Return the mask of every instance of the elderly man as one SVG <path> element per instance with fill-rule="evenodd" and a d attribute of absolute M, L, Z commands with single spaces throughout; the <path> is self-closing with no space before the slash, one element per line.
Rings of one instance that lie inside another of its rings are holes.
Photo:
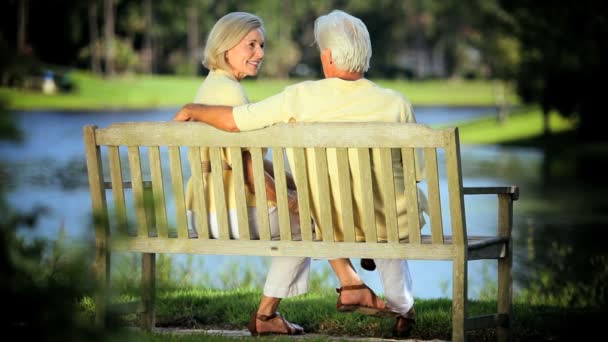
<path fill-rule="evenodd" d="M 257 129 L 277 123 L 296 122 L 416 122 L 411 105 L 405 97 L 396 91 L 383 88 L 364 78 L 364 73 L 368 70 L 372 52 L 368 30 L 361 20 L 341 11 L 333 11 L 316 19 L 314 30 L 315 40 L 320 50 L 320 57 L 325 79 L 316 81 L 306 81 L 288 87 L 280 93 L 259 102 L 235 107 L 187 104 L 174 116 L 175 121 L 201 121 L 221 129 L 234 132 Z M 328 260 L 341 283 L 337 305 L 338 310 L 377 314 L 396 313 L 397 318 L 393 333 L 400 338 L 409 334 L 415 321 L 414 303 L 411 280 L 407 260 L 389 259 L 374 259 L 380 275 L 387 303 L 379 299 L 371 289 L 365 285 L 352 266 L 349 259 Z M 398 225 L 406 225 L 406 209 L 405 196 L 397 198 Z M 386 227 L 383 215 L 377 215 L 376 220 L 379 239 L 386 239 Z M 403 190 L 403 170 L 394 170 L 396 188 Z M 317 224 L 319 205 L 314 200 L 316 196 L 312 193 L 312 215 Z M 334 222 L 334 227 L 317 227 L 321 232 L 325 229 L 336 229 L 336 239 L 341 237 L 340 222 Z M 361 194 L 353 193 L 354 210 L 361 210 Z M 375 206 L 382 206 L 382 188 L 377 188 Z M 358 240 L 365 239 L 360 222 L 355 222 Z M 329 155 L 328 157 L 330 178 L 337 173 Z M 421 195 L 420 209 L 426 208 L 425 197 Z M 341 217 L 340 213 L 333 213 L 333 217 Z M 359 175 L 353 172 L 352 176 L 355 180 Z M 393 168 L 401 168 L 397 162 Z M 424 222 L 421 211 L 420 218 Z"/>

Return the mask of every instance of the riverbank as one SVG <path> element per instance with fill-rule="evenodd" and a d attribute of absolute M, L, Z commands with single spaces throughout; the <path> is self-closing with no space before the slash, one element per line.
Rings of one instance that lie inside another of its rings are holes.
<path fill-rule="evenodd" d="M 74 70 L 68 74 L 73 87 L 72 92 L 47 95 L 40 92 L 7 88 L 0 88 L 0 98 L 7 99 L 9 110 L 53 110 L 76 111 L 155 109 L 173 107 L 179 108 L 183 104 L 190 102 L 204 77 L 185 77 L 166 75 L 135 75 L 121 76 L 111 79 L 104 79 L 83 71 Z M 407 96 L 411 102 L 417 106 L 496 106 L 498 89 L 504 89 L 508 105 L 518 105 L 519 101 L 510 87 L 501 88 L 502 84 L 491 81 L 443 80 L 419 81 L 393 80 L 374 80 L 379 84 L 401 92 Z M 297 79 L 277 80 L 259 79 L 255 80 L 247 79 L 242 82 L 251 101 L 257 101 L 279 92 L 286 86 L 301 81 Z"/>

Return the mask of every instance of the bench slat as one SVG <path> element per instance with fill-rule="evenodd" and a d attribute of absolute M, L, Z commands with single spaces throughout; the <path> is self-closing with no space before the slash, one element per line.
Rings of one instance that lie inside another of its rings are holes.
<path fill-rule="evenodd" d="M 328 174 L 327 154 L 325 149 L 321 148 L 312 148 L 314 163 L 314 168 L 316 179 L 316 183 L 319 208 L 316 208 L 319 214 L 319 217 L 323 241 L 334 241 L 334 227 L 332 219 L 330 192 Z"/>
<path fill-rule="evenodd" d="M 179 147 L 174 146 L 170 146 L 168 150 L 169 154 L 171 179 L 175 203 L 177 231 L 177 236 L 181 238 L 187 239 L 189 238 L 186 207 L 185 203 L 184 188 L 181 157 Z"/>
<path fill-rule="evenodd" d="M 416 179 L 416 169 L 417 169 L 414 149 L 410 148 L 401 149 L 403 167 L 404 183 L 404 189 L 406 198 L 407 222 L 407 227 L 400 227 L 400 228 L 409 230 L 408 234 L 410 243 L 418 244 L 421 242 L 420 231 L 419 209 L 418 198 L 418 191 Z"/>
<path fill-rule="evenodd" d="M 156 227 L 158 236 L 163 237 L 168 237 L 168 226 L 165 199 L 165 193 L 163 179 L 161 159 L 160 154 L 160 150 L 158 146 L 150 146 L 148 150 L 149 156 L 151 177 L 152 179 L 152 188 L 154 208 Z"/>
<path fill-rule="evenodd" d="M 128 155 L 130 174 L 132 185 L 132 191 L 134 199 L 135 211 L 136 215 L 137 233 L 138 236 L 147 236 L 148 232 L 148 223 L 145 204 L 142 173 L 141 166 L 139 146 L 128 146 Z"/>
<path fill-rule="evenodd" d="M 120 252 L 167 253 L 180 253 L 214 255 L 241 255 L 264 256 L 292 256 L 305 257 L 313 255 L 317 258 L 348 258 L 354 256 L 365 258 L 435 260 L 451 260 L 452 256 L 453 246 L 448 244 L 434 244 L 426 243 L 414 245 L 408 245 L 408 248 L 403 248 L 403 244 L 391 244 L 383 243 L 363 244 L 359 242 L 294 241 L 232 240 L 210 239 L 211 240 L 193 239 L 189 240 L 187 245 L 175 238 L 146 238 L 135 237 L 131 238 L 121 239 L 111 242 L 111 249 Z"/>
<path fill-rule="evenodd" d="M 269 219 L 267 198 L 265 188 L 265 174 L 263 156 L 261 148 L 251 148 L 250 151 L 252 157 L 254 177 L 256 203 L 258 222 L 258 226 L 261 240 L 270 240 L 271 238 Z"/>
<path fill-rule="evenodd" d="M 285 161 L 283 155 L 283 150 L 280 148 L 272 148 L 272 159 L 277 201 L 278 219 L 279 223 L 281 240 L 290 240 L 292 239 L 290 223 L 290 217 L 288 205 L 287 186 L 285 170 Z"/>
<path fill-rule="evenodd" d="M 337 185 L 338 189 L 337 194 L 338 194 L 336 206 L 339 206 L 341 210 L 341 223 L 345 242 L 355 242 L 355 230 L 353 214 L 353 206 L 352 193 L 351 178 L 348 152 L 346 148 L 338 148 L 336 149 L 332 149 L 332 153 L 335 153 L 338 175 Z"/>
<path fill-rule="evenodd" d="M 199 146 L 219 147 L 232 146 L 268 147 L 269 136 L 274 141 L 280 141 L 282 147 L 391 147 L 445 147 L 447 143 L 446 134 L 453 132 L 454 128 L 437 129 L 421 124 L 391 123 L 314 123 L 280 124 L 274 125 L 261 130 L 248 131 L 237 134 L 221 131 L 199 122 L 138 122 L 136 123 L 118 123 L 102 129 L 98 129 L 96 133 L 96 144 L 101 145 L 134 145 Z"/>
<path fill-rule="evenodd" d="M 424 158 L 425 162 L 425 171 L 427 178 L 427 187 L 429 207 L 430 226 L 433 243 L 443 243 L 444 238 L 442 214 L 441 209 L 439 178 L 438 172 L 437 155 L 436 149 L 431 148 L 427 148 L 424 150 L 425 156 Z"/>
<path fill-rule="evenodd" d="M 120 151 L 118 146 L 108 146 L 108 157 L 112 187 L 112 192 L 114 204 L 114 209 L 118 231 L 124 234 L 128 234 L 128 226 L 124 192 L 122 171 L 120 157 Z"/>
<path fill-rule="evenodd" d="M 361 200 L 361 209 L 360 207 L 361 220 L 367 243 L 377 243 L 377 232 L 375 214 L 374 194 L 372 180 L 370 157 L 370 150 L 366 148 L 358 148 L 356 151 L 357 160 L 358 172 L 361 178 L 353 180 L 353 186 L 358 189 Z"/>
<path fill-rule="evenodd" d="M 300 224 L 302 236 L 302 240 L 307 241 L 312 241 L 312 231 L 307 228 L 311 226 L 310 204 L 309 200 L 310 198 L 310 194 L 308 186 L 308 182 L 306 158 L 304 149 L 300 148 L 295 148 L 290 150 L 287 150 L 288 157 L 296 186 L 298 201 L 298 208 L 300 220 Z"/>
<path fill-rule="evenodd" d="M 247 202 L 245 192 L 245 186 L 243 161 L 241 148 L 233 147 L 228 149 L 232 165 L 232 169 L 236 206 L 237 218 L 238 222 L 239 238 L 241 239 L 250 240 L 250 230 L 248 217 Z"/>
<path fill-rule="evenodd" d="M 230 230 L 227 208 L 227 201 L 224 184 L 224 176 L 223 163 L 220 149 L 213 147 L 209 149 L 210 154 L 211 172 L 213 187 L 213 192 L 215 203 L 216 215 L 220 239 L 230 239 L 229 229 Z"/>
<path fill-rule="evenodd" d="M 194 200 L 195 198 L 196 207 L 192 208 L 195 222 L 195 227 L 191 227 L 196 230 L 198 238 L 209 239 L 208 209 L 206 195 L 206 185 L 204 181 L 205 174 L 203 173 L 202 166 L 202 153 L 201 148 L 192 146 L 188 148 L 188 157 L 191 169 L 191 178 Z"/>
<path fill-rule="evenodd" d="M 462 186 L 461 162 L 460 155 L 459 143 L 457 134 L 452 134 L 450 143 L 446 149 L 446 168 L 448 185 L 450 208 L 450 214 L 452 226 L 452 233 L 455 244 L 463 245 L 467 238 L 466 233 L 465 213 L 463 192 L 461 192 Z"/>
<path fill-rule="evenodd" d="M 393 177 L 391 150 L 392 149 L 386 148 L 373 149 L 375 167 L 377 168 L 379 175 L 377 178 L 380 186 L 384 195 L 383 200 L 387 239 L 389 243 L 399 243 L 398 226 L 396 212 L 395 191 Z"/>

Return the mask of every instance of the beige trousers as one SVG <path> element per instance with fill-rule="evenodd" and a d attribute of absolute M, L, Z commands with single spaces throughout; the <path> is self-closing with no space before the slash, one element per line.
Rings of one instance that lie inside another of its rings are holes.
<path fill-rule="evenodd" d="M 267 275 L 263 293 L 265 296 L 279 298 L 286 298 L 306 293 L 308 290 L 311 259 L 307 257 L 282 257 L 279 256 L 271 258 L 271 264 Z M 251 239 L 259 239 L 258 212 L 255 207 L 248 207 L 248 216 Z M 276 207 L 270 207 L 268 210 L 271 234 L 272 239 L 280 236 L 278 220 L 278 212 Z M 233 209 L 229 211 L 230 239 L 239 239 L 237 212 Z M 209 232 L 210 238 L 218 239 L 219 235 L 219 227 L 217 217 L 214 212 L 209 215 Z M 291 223 L 292 237 L 297 238 L 301 234 L 297 216 L 291 215 L 290 219 Z M 190 229 L 197 230 L 196 219 L 192 211 L 188 210 L 188 221 L 190 225 Z"/>

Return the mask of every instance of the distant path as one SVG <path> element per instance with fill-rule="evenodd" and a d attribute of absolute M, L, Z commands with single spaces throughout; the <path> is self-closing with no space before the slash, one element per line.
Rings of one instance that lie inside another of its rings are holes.
<path fill-rule="evenodd" d="M 251 337 L 250 333 L 245 329 L 239 330 L 204 329 L 192 329 L 170 328 L 154 328 L 153 331 L 157 333 L 178 334 L 201 334 L 216 335 L 241 339 L 244 337 Z M 446 341 L 437 339 L 429 340 L 408 339 L 404 340 L 377 338 L 344 336 L 340 337 L 336 336 L 329 336 L 320 334 L 308 333 L 303 335 L 290 336 L 290 338 L 305 340 L 312 339 L 325 339 L 328 341 L 343 341 L 388 342 L 392 341 L 421 342 L 448 342 Z M 268 336 L 271 337 L 277 337 L 282 335 Z"/>

